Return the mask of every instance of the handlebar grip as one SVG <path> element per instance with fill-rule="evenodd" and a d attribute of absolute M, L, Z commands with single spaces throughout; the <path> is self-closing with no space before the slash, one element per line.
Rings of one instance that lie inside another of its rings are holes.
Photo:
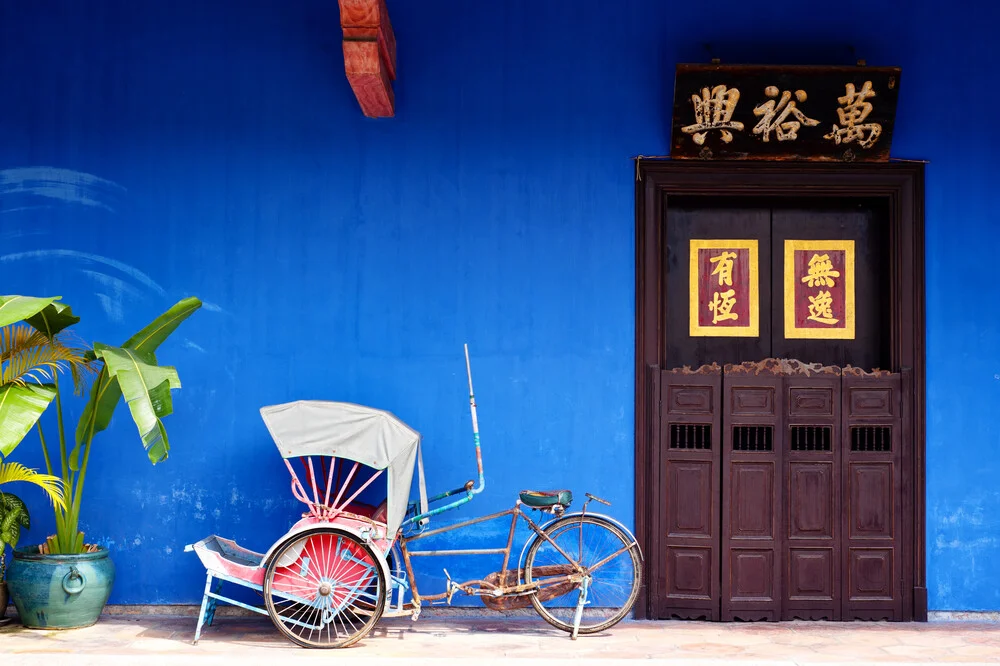
<path fill-rule="evenodd" d="M 464 487 L 466 491 L 468 491 L 472 490 L 475 485 L 475 481 L 474 480 L 470 480 L 468 481 L 467 481 Z"/>
<path fill-rule="evenodd" d="M 611 506 L 610 502 L 598 497 L 593 495 L 589 493 L 585 493 L 586 497 L 587 497 L 591 500 L 596 501 L 607 506 Z"/>

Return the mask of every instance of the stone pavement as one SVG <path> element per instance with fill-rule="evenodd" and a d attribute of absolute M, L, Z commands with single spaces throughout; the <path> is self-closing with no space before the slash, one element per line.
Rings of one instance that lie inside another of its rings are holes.
<path fill-rule="evenodd" d="M 93 627 L 69 631 L 28 630 L 16 624 L 0 628 L 0 665 L 38 663 L 47 656 L 70 656 L 71 664 L 169 664 L 260 663 L 272 666 L 311 662 L 411 666 L 422 664 L 484 666 L 497 663 L 591 666 L 629 664 L 642 659 L 682 666 L 749 666 L 759 664 L 782 666 L 889 663 L 900 664 L 931 663 L 1000 664 L 1000 623 L 936 622 L 921 624 L 793 622 L 784 623 L 720 624 L 681 622 L 624 622 L 602 635 L 580 637 L 576 642 L 537 619 L 496 619 L 425 617 L 415 623 L 407 619 L 383 619 L 368 638 L 344 650 L 306 650 L 287 643 L 265 617 L 217 617 L 215 626 L 206 629 L 198 646 L 191 645 L 195 624 L 194 617 L 158 616 L 105 616 Z"/>

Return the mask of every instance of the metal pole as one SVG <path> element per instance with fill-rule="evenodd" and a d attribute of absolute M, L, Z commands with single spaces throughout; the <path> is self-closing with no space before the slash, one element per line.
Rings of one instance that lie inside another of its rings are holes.
<path fill-rule="evenodd" d="M 478 493 L 482 491 L 485 485 L 478 423 L 477 412 L 471 373 L 471 366 L 469 358 L 468 346 L 467 342 L 464 346 L 470 395 L 469 399 L 470 403 L 470 408 L 473 430 L 479 480 L 478 488 L 470 489 L 473 493 Z"/>

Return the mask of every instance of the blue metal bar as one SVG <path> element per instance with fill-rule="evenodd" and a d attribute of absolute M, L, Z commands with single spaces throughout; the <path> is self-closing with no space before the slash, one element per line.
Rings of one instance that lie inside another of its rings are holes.
<path fill-rule="evenodd" d="M 468 549 L 446 550 L 410 551 L 409 554 L 411 557 L 420 556 L 434 556 L 457 555 L 472 555 L 501 554 L 509 551 L 505 548 L 497 549 Z"/>
<path fill-rule="evenodd" d="M 203 626 L 212 585 L 213 576 L 211 572 L 208 572 L 205 587 L 203 599 L 199 613 L 199 617 L 196 628 L 196 633 L 194 639 L 194 644 L 197 644 L 200 637 L 201 630 Z"/>
<path fill-rule="evenodd" d="M 468 490 L 466 496 L 443 506 L 432 509 L 424 513 L 418 514 L 404 521 L 401 525 L 402 527 L 411 523 L 420 521 L 425 519 L 445 512 L 467 503 L 473 499 L 475 490 Z"/>
<path fill-rule="evenodd" d="M 224 596 L 220 594 L 209 593 L 208 596 L 213 598 L 251 611 L 263 615 L 268 615 L 267 610 L 252 606 Z"/>

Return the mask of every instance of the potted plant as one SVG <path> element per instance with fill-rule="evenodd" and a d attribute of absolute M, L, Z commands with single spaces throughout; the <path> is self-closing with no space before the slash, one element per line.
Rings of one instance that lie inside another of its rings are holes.
<path fill-rule="evenodd" d="M 168 458 L 169 442 L 161 419 L 172 412 L 171 390 L 181 387 L 175 368 L 159 365 L 154 351 L 185 319 L 202 306 L 197 298 L 184 298 L 118 347 L 96 343 L 91 347 L 75 345 L 66 329 L 80 320 L 58 297 L 0 296 L 0 339 L 9 343 L 2 353 L 4 368 L 0 390 L 0 454 L 7 456 L 33 427 L 37 430 L 47 472 L 53 475 L 56 463 L 67 501 L 55 507 L 56 533 L 43 544 L 15 549 L 7 578 L 10 595 L 25 626 L 37 628 L 73 628 L 96 623 L 112 589 L 115 571 L 107 549 L 85 541 L 79 525 L 85 477 L 95 435 L 108 427 L 117 404 L 124 396 L 150 461 L 155 464 Z M 88 377 L 93 377 L 90 393 L 72 440 L 67 441 L 63 415 L 60 375 L 69 371 L 78 394 L 82 391 Z M 50 448 L 39 417 L 55 401 L 58 449 Z"/>
<path fill-rule="evenodd" d="M 13 549 L 17 546 L 22 528 L 30 529 L 30 515 L 24 502 L 17 496 L 0 488 L 0 622 L 5 618 L 9 597 L 5 579 L 6 573 L 6 549 L 8 545 Z M 14 462 L 0 462 L 0 486 L 18 481 L 32 483 L 42 488 L 55 505 L 65 507 L 61 480 L 54 476 L 39 473 Z"/>

